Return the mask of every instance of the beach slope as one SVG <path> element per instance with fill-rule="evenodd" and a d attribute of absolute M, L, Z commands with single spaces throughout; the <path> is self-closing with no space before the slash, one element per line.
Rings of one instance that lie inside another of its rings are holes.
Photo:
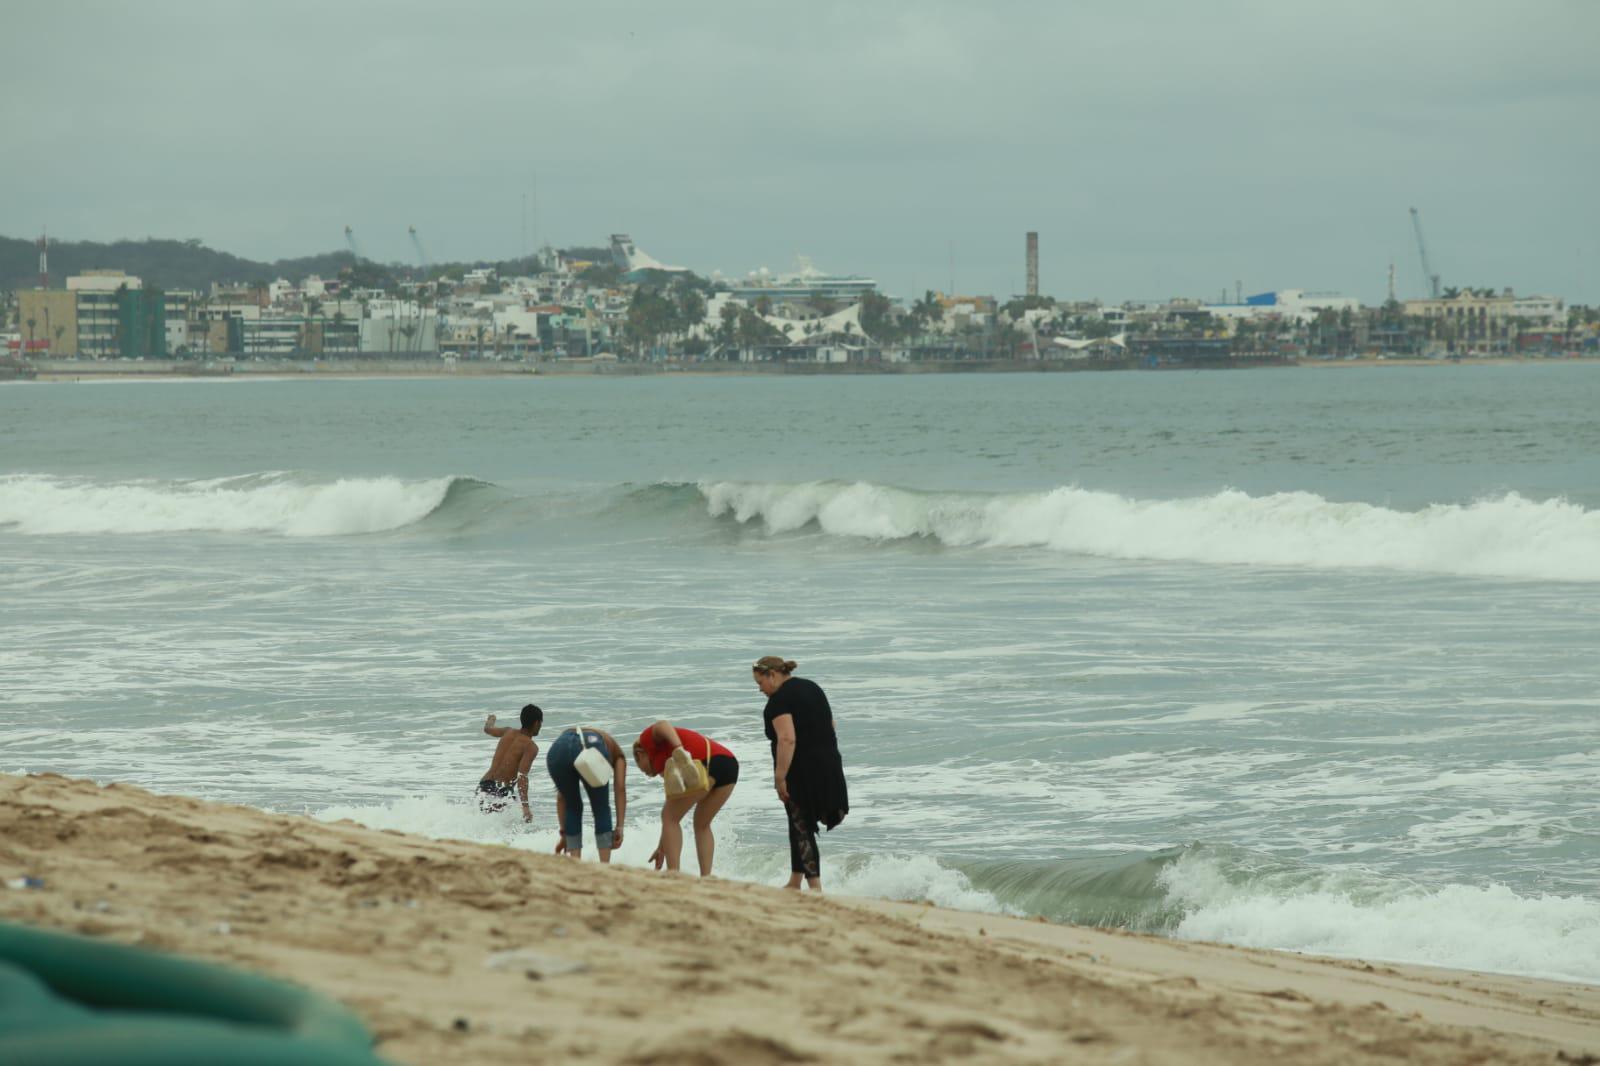
<path fill-rule="evenodd" d="M 397 1062 L 581 1061 L 660 1064 L 965 1062 L 1300 1063 L 1596 1063 L 1600 1054 L 1600 988 L 1554 982 L 1250 951 L 883 902 L 809 897 L 758 885 L 581 864 L 519 850 L 410 836 L 57 777 L 0 775 L 0 876 L 42 878 L 42 887 L 0 889 L 0 919 L 192 954 L 302 983 L 348 1003 L 376 1033 L 380 1053 Z"/>

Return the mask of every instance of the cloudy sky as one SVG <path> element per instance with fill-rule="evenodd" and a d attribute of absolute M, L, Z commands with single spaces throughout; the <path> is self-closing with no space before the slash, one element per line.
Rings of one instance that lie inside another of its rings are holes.
<path fill-rule="evenodd" d="M 593 244 L 624 231 L 656 258 L 707 272 L 789 271 L 801 253 L 829 271 L 870 274 L 896 296 L 937 289 L 1010 295 L 1024 287 L 1024 231 L 1040 232 L 1042 291 L 1063 297 L 1119 300 L 1300 287 L 1382 299 L 1393 260 L 1402 297 L 1424 290 L 1407 208 L 1420 207 L 1430 255 L 1445 285 L 1496 285 L 1600 304 L 1600 4 L 1591 0 L 1343 0 L 1133 0 L 1032 2 L 368 3 L 5 0 L 0 82 L 0 235 L 81 239 L 192 237 L 237 254 L 265 260 L 342 248 L 347 224 L 374 259 L 413 259 L 406 226 L 415 225 L 434 259 L 507 258 L 542 243 Z"/>

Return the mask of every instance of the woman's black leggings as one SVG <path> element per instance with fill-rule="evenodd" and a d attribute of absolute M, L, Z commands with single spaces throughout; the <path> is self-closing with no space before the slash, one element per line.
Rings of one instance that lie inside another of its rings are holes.
<path fill-rule="evenodd" d="M 808 820 L 798 806 L 791 802 L 785 804 L 788 817 L 788 829 L 791 854 L 791 872 L 803 875 L 809 879 L 820 879 L 820 860 L 814 823 Z"/>

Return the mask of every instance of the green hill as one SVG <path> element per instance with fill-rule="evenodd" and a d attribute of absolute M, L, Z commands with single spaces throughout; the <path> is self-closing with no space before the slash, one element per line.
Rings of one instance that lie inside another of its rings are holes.
<path fill-rule="evenodd" d="M 349 250 L 267 262 L 247 259 L 203 246 L 198 239 L 181 240 L 149 238 L 137 241 L 93 242 L 52 241 L 48 252 L 52 287 L 61 288 L 67 276 L 94 269 L 119 269 L 157 288 L 207 291 L 212 284 L 252 284 L 283 278 L 296 283 L 313 274 L 330 280 L 357 266 L 357 259 Z M 39 255 L 32 239 L 0 237 L 0 292 L 36 287 Z M 382 264 L 363 259 L 352 281 L 356 284 L 389 289 L 396 280 L 419 276 L 420 270 L 403 263 Z M 527 274 L 536 270 L 532 257 L 505 261 L 451 262 L 432 264 L 428 275 L 457 274 L 472 266 L 490 266 L 502 274 Z M 588 258 L 609 265 L 610 251 L 602 247 L 564 249 L 569 258 Z"/>
<path fill-rule="evenodd" d="M 92 269 L 119 269 L 144 280 L 147 284 L 166 289 L 207 290 L 212 283 L 238 283 L 263 282 L 282 277 L 296 282 L 313 273 L 331 279 L 356 261 L 348 250 L 272 262 L 254 261 L 205 247 L 199 240 L 151 239 L 137 241 L 93 242 L 52 241 L 48 252 L 53 287 L 59 287 L 65 277 Z M 19 289 L 37 286 L 38 254 L 33 240 L 0 237 L 0 289 Z"/>

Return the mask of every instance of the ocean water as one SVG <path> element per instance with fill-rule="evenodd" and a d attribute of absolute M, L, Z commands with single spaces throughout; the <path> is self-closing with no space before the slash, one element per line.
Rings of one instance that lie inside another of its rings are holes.
<path fill-rule="evenodd" d="M 556 837 L 541 774 L 535 824 L 475 812 L 470 796 L 492 749 L 481 719 L 539 702 L 553 732 L 581 720 L 627 737 L 663 716 L 730 743 L 746 773 L 719 822 L 719 873 L 775 883 L 787 877 L 787 850 L 748 664 L 763 653 L 793 657 L 834 701 L 854 810 L 821 844 L 828 888 L 1257 946 L 1600 982 L 1600 367 L 1525 365 L 1053 375 L 14 384 L 0 390 L 0 771 L 57 771 L 327 818 L 548 851 Z M 654 846 L 659 786 L 632 778 L 630 831 L 618 861 L 640 863 Z"/>

